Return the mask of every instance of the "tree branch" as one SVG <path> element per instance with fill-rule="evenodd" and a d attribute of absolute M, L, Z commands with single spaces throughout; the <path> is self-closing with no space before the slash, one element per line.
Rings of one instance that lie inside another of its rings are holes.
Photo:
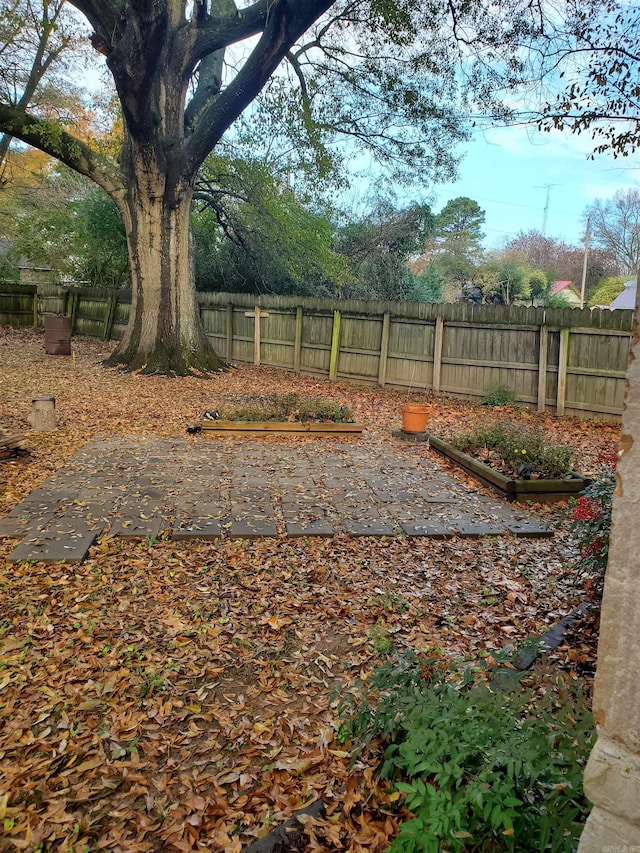
<path fill-rule="evenodd" d="M 91 149 L 88 145 L 62 130 L 55 123 L 33 117 L 18 107 L 0 103 L 0 131 L 13 136 L 55 158 L 75 171 L 88 177 L 100 186 L 119 204 L 124 193 L 124 186 L 118 168 L 109 160 Z"/>
<path fill-rule="evenodd" d="M 226 2 L 223 14 L 218 13 L 208 16 L 205 23 L 201 23 L 194 46 L 192 59 L 194 67 L 205 56 L 262 32 L 270 15 L 270 9 L 274 4 L 274 0 L 259 0 L 251 6 L 240 10 L 236 8 L 231 10 Z"/>
<path fill-rule="evenodd" d="M 194 133 L 187 142 L 188 158 L 194 171 L 232 123 L 258 94 L 297 39 L 333 4 L 332 0 L 272 0 L 262 35 L 257 45 L 238 74 L 225 90 L 202 110 L 194 126 Z"/>

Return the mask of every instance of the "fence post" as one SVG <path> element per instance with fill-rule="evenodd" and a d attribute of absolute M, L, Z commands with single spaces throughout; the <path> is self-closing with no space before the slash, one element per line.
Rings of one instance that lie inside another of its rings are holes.
<path fill-rule="evenodd" d="M 256 303 L 254 310 L 249 312 L 245 312 L 245 316 L 254 318 L 254 366 L 260 366 L 261 360 L 261 318 L 269 316 L 269 312 L 265 311 L 262 311 L 260 305 Z"/>
<path fill-rule="evenodd" d="M 566 387 L 568 363 L 570 329 L 565 328 L 560 330 L 559 360 L 558 365 L 557 399 L 556 412 L 557 415 L 565 415 L 565 409 Z"/>
<path fill-rule="evenodd" d="M 443 344 L 444 322 L 443 316 L 436 316 L 435 324 L 434 345 L 432 385 L 433 391 L 437 393 L 440 392 L 441 382 L 442 354 Z"/>
<path fill-rule="evenodd" d="M 538 379 L 537 406 L 537 411 L 544 412 L 546 408 L 546 393 L 547 375 L 548 353 L 548 329 L 546 325 L 542 324 L 539 329 L 539 358 L 538 362 L 539 366 Z"/>
<path fill-rule="evenodd" d="M 341 313 L 338 309 L 334 311 L 333 322 L 332 337 L 330 361 L 329 376 L 330 380 L 335 380 L 337 376 L 337 368 L 339 352 Z"/>
<path fill-rule="evenodd" d="M 36 287 L 33 293 L 32 312 L 33 310 L 33 328 L 38 329 L 38 292 Z"/>
<path fill-rule="evenodd" d="M 294 341 L 294 345 L 293 368 L 294 372 L 300 372 L 301 366 L 301 353 L 302 339 L 303 317 L 303 307 L 299 305 L 296 309 L 295 336 Z"/>
<path fill-rule="evenodd" d="M 226 340 L 226 360 L 231 363 L 233 351 L 233 303 L 227 303 L 226 310 L 226 320 L 225 324 Z"/>
<path fill-rule="evenodd" d="M 386 381 L 387 363 L 389 345 L 390 329 L 390 312 L 388 311 L 383 313 L 383 321 L 381 339 L 379 362 L 378 383 L 379 387 L 384 387 Z"/>
<path fill-rule="evenodd" d="M 74 334 L 78 310 L 79 298 L 79 294 L 77 291 L 72 294 L 72 305 L 70 323 L 70 331 L 72 335 Z"/>
<path fill-rule="evenodd" d="M 117 292 L 112 292 L 107 303 L 107 308 L 103 330 L 102 339 L 106 342 L 110 337 L 113 325 L 118 298 Z"/>

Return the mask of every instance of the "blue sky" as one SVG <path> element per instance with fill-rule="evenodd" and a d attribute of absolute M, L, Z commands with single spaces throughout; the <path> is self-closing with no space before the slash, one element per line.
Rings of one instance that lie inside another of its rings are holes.
<path fill-rule="evenodd" d="M 489 248 L 496 248 L 521 230 L 542 230 L 548 185 L 550 184 L 546 236 L 564 239 L 571 244 L 581 243 L 584 235 L 584 209 L 594 201 L 611 197 L 617 190 L 640 189 L 640 155 L 614 159 L 611 155 L 597 155 L 595 160 L 588 159 L 594 145 L 589 134 L 575 136 L 558 132 L 542 133 L 532 128 L 514 127 L 478 131 L 473 141 L 465 145 L 466 154 L 459 168 L 460 178 L 454 183 L 435 186 L 433 207 L 437 212 L 449 199 L 464 195 L 476 200 L 485 211 L 485 245 Z"/>

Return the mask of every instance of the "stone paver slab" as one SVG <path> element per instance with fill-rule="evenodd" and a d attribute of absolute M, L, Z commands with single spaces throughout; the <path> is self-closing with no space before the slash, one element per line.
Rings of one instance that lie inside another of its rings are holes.
<path fill-rule="evenodd" d="M 425 537 L 437 539 L 444 539 L 451 538 L 455 535 L 452 530 L 437 521 L 431 520 L 420 521 L 400 524 L 408 537 Z"/>
<path fill-rule="evenodd" d="M 408 536 L 485 535 L 551 536 L 548 528 L 510 505 L 464 487 L 420 447 L 373 442 L 370 447 L 309 444 L 290 449 L 267 440 L 254 442 L 249 460 L 242 443 L 216 444 L 198 443 L 198 439 L 116 436 L 89 441 L 68 463 L 0 521 L 0 534 L 49 543 L 55 559 L 64 524 L 71 537 L 73 525 L 99 529 L 110 523 L 113 535 L 141 538 L 156 537 L 165 529 L 171 528 L 184 539 L 228 537 L 253 538 L 278 535 L 279 528 L 290 536 L 327 535 L 345 531 L 358 536 L 394 536 L 402 530 Z M 28 560 L 43 557 L 41 545 Z"/>
<path fill-rule="evenodd" d="M 82 529 L 79 525 L 73 532 L 47 532 L 39 534 L 28 534 L 22 542 L 11 552 L 7 558 L 9 562 L 34 561 L 49 563 L 61 562 L 78 563 L 84 560 L 97 535 L 97 531 L 86 527 Z"/>
<path fill-rule="evenodd" d="M 288 536 L 295 537 L 311 536 L 316 537 L 330 537 L 334 535 L 335 531 L 333 527 L 325 521 L 319 520 L 313 521 L 291 522 L 287 522 L 285 526 L 286 530 Z"/>
<path fill-rule="evenodd" d="M 272 521 L 254 520 L 239 520 L 237 519 L 232 522 L 229 534 L 231 538 L 255 539 L 269 537 L 274 537 L 278 535 L 276 524 Z"/>
<path fill-rule="evenodd" d="M 394 528 L 388 523 L 384 521 L 374 520 L 354 522 L 356 521 L 347 522 L 345 526 L 347 532 L 354 536 L 371 536 L 375 537 L 394 536 Z"/>
<path fill-rule="evenodd" d="M 114 521 L 111 526 L 111 535 L 123 538 L 144 539 L 159 536 L 164 528 L 165 524 L 164 520 L 159 517 L 145 518 L 134 518 L 124 517 Z"/>
<path fill-rule="evenodd" d="M 185 540 L 216 540 L 220 538 L 222 533 L 222 528 L 220 522 L 207 518 L 200 518 L 181 521 L 179 526 L 174 527 L 171 538 L 176 541 Z"/>
<path fill-rule="evenodd" d="M 497 536 L 504 534 L 504 527 L 499 527 L 483 522 L 477 523 L 464 521 L 466 522 L 455 522 L 455 528 L 458 535 L 465 537 Z"/>
<path fill-rule="evenodd" d="M 34 530 L 37 525 L 36 521 L 30 521 L 16 517 L 8 517 L 0 519 L 0 538 L 21 538 Z"/>

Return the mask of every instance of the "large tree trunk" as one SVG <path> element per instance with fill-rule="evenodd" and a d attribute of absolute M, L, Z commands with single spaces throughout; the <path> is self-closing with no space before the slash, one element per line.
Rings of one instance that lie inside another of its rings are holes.
<path fill-rule="evenodd" d="M 193 187 L 181 180 L 170 186 L 170 176 L 156 167 L 155 158 L 138 153 L 131 162 L 129 191 L 125 200 L 120 202 L 126 226 L 131 273 L 132 299 L 128 326 L 124 337 L 106 363 L 110 365 L 119 364 L 144 373 L 177 374 L 206 373 L 223 369 L 225 365 L 217 356 L 205 334 L 200 318 L 196 299 L 191 240 L 190 213 Z"/>

